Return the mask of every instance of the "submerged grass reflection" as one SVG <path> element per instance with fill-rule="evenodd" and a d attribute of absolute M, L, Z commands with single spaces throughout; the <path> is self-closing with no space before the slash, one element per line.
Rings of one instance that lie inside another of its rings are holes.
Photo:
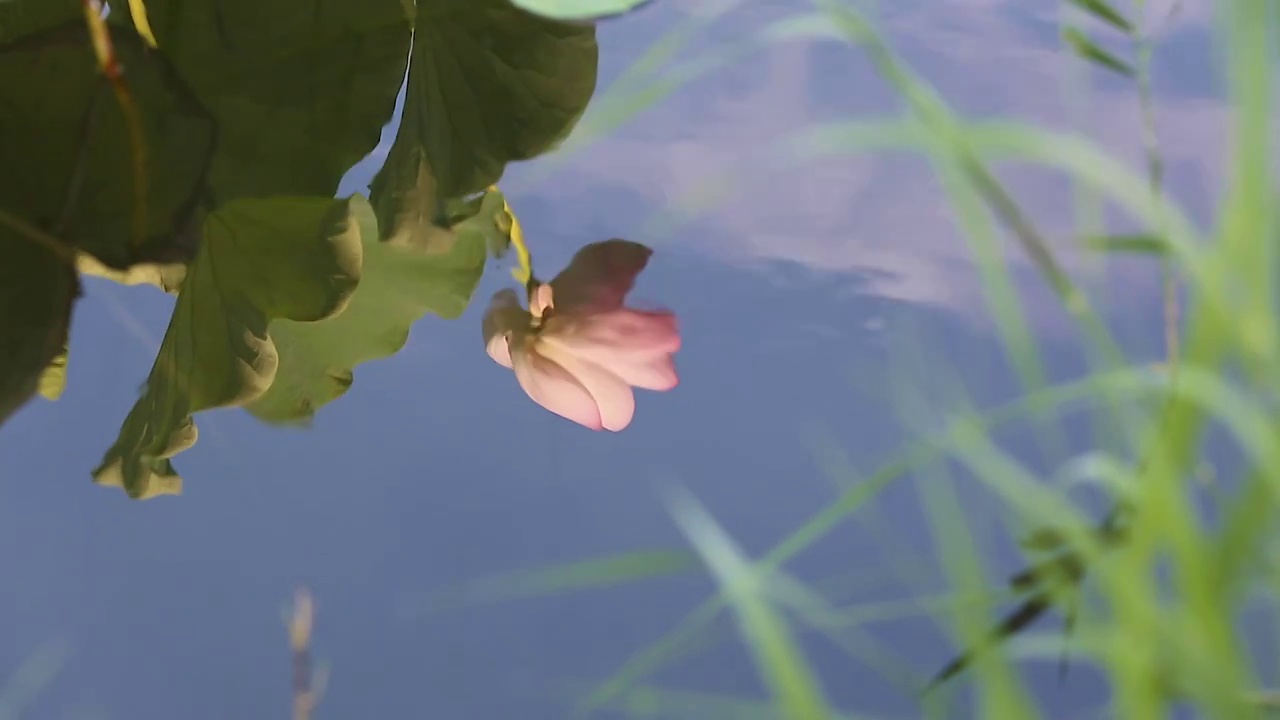
<path fill-rule="evenodd" d="M 1272 698 L 1238 626 L 1246 602 L 1261 592 L 1276 612 L 1274 563 L 1265 563 L 1280 502 L 1280 421 L 1274 397 L 1280 362 L 1275 280 L 1275 196 L 1271 172 L 1274 12 L 1254 0 L 1224 0 L 1216 4 L 1217 38 L 1233 111 L 1225 195 L 1213 228 L 1202 232 L 1163 193 L 1163 166 L 1151 111 L 1150 42 L 1126 12 L 1098 0 L 1068 4 L 1130 34 L 1138 61 L 1130 64 L 1105 53 L 1070 23 L 1063 40 L 1087 61 L 1136 78 L 1142 110 L 1146 172 L 1128 169 L 1086 136 L 1009 121 L 973 123 L 959 117 L 893 53 L 858 9 L 836 0 L 814 0 L 815 13 L 786 21 L 793 34 L 776 32 L 744 41 L 755 48 L 802 33 L 838 33 L 861 49 L 907 104 L 903 117 L 841 122 L 803 130 L 781 148 L 792 160 L 891 149 L 919 153 L 933 161 L 981 275 L 988 307 L 1023 387 L 1022 397 L 993 409 L 975 409 L 959 378 L 937 380 L 931 387 L 900 383 L 902 420 L 919 438 L 878 470 L 844 482 L 839 497 L 759 559 L 745 558 L 691 499 L 677 504 L 676 516 L 721 589 L 678 624 L 584 694 L 577 710 L 622 709 L 634 716 L 841 718 L 794 637 L 793 624 L 823 633 L 902 613 L 931 616 L 954 637 L 959 652 L 974 648 L 972 672 L 953 680 L 971 685 L 971 712 L 982 717 L 1051 717 L 1054 709 L 1041 707 L 1019 661 L 1035 658 L 1091 666 L 1106 678 L 1112 717 L 1162 718 L 1179 705 L 1210 717 L 1261 718 Z M 1163 265 L 1165 365 L 1154 369 L 1126 358 L 1089 298 L 989 167 L 1005 160 L 1056 170 L 1145 225 L 1141 244 L 1091 235 L 1080 243 L 1096 252 L 1144 252 Z M 855 521 L 884 490 L 912 478 L 933 530 L 934 552 L 951 591 L 925 604 L 918 599 L 876 607 L 842 606 L 785 574 L 782 567 L 843 523 Z M 722 610 L 734 615 L 772 700 L 760 702 L 662 689 L 644 683 L 650 674 L 716 638 Z M 1011 236 L 1080 327 L 1093 370 L 1066 384 L 1048 379 L 1000 240 Z M 979 549 L 986 545 L 959 510 L 961 494 L 979 491 L 997 498 L 1008 513 L 1006 536 L 1029 535 L 1028 563 L 1038 568 L 1074 568 L 1049 588 L 1020 573 L 1014 588 L 993 587 Z M 1072 633 L 1029 634 L 999 645 L 988 642 L 1000 601 L 1029 588 L 1068 613 Z M 710 70 L 718 54 L 659 75 L 653 66 L 632 74 L 606 125 L 612 127 L 673 87 L 671 78 Z M 1239 478 L 1213 488 L 1220 510 L 1212 523 L 1201 510 L 1205 437 L 1210 430 L 1227 433 L 1245 470 Z M 1047 482 L 1004 447 L 998 431 L 1015 423 L 1035 428 L 1061 482 Z M 1098 519 L 1073 496 L 1082 479 L 1108 492 L 1128 520 L 1122 535 L 1098 534 Z M 1097 428 L 1098 446 L 1073 455 L 1064 439 L 1063 422 L 1082 413 Z M 885 671 L 898 662 L 855 641 L 848 653 Z M 922 708 L 930 717 L 955 711 L 926 696 Z M 709 193 L 677 209 L 684 216 L 723 193 Z M 652 576 L 646 572 L 607 574 L 611 583 Z M 1178 281 L 1185 283 L 1185 308 L 1178 305 Z"/>

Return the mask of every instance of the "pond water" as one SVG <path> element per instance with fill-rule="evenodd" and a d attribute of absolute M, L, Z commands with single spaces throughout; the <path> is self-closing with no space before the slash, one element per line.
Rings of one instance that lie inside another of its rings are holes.
<path fill-rule="evenodd" d="M 530 402 L 512 373 L 487 357 L 480 327 L 489 297 L 512 282 L 513 254 L 491 262 L 459 319 L 423 315 L 399 353 L 356 366 L 350 391 L 320 409 L 310 427 L 273 427 L 236 408 L 197 413 L 199 442 L 172 460 L 183 476 L 182 494 L 139 501 L 89 480 L 144 386 L 175 302 L 157 289 L 88 277 L 72 323 L 67 390 L 57 402 L 31 401 L 0 430 L 0 569 L 0 676 L 29 661 L 25 683 L 57 670 L 28 700 L 5 694 L 0 718 L 228 718 L 282 717 L 290 704 L 290 656 L 281 610 L 303 584 L 317 600 L 314 659 L 329 670 L 317 717 L 560 718 L 717 591 L 701 567 L 620 584 L 433 608 L 430 599 L 462 583 L 503 573 L 635 552 L 684 552 L 689 546 L 667 503 L 672 487 L 686 488 L 750 557 L 761 557 L 896 453 L 917 429 L 937 427 L 953 403 L 943 390 L 961 384 L 975 406 L 991 406 L 1021 393 L 956 216 L 926 159 L 902 153 L 802 158 L 775 149 L 812 123 L 896 115 L 903 103 L 861 51 L 842 40 L 802 33 L 746 51 L 646 104 L 620 99 L 613 82 L 673 30 L 695 28 L 672 74 L 811 8 L 806 2 L 659 2 L 599 24 L 596 98 L 563 150 L 509 166 L 499 182 L 542 276 L 550 278 L 586 244 L 621 237 L 654 249 L 631 297 L 642 306 L 668 308 L 680 319 L 679 386 L 668 392 L 637 391 L 635 418 L 623 433 L 592 432 Z M 827 633 L 795 627 L 831 701 L 854 717 L 921 717 L 914 690 L 957 651 L 940 624 L 896 601 L 942 594 L 948 588 L 919 490 L 935 477 L 925 474 L 902 480 L 785 564 L 787 571 L 822 593 L 847 626 Z M 877 19 L 893 47 L 959 111 L 975 117 L 1007 116 L 1086 131 L 1127 162 L 1142 163 L 1141 114 L 1132 81 L 1085 67 L 1058 40 L 1063 10 L 1055 0 L 911 0 L 885 4 Z M 1154 62 L 1156 113 L 1171 195 L 1204 218 L 1219 182 L 1225 111 L 1209 63 L 1209 2 L 1201 0 L 1161 27 Z M 587 717 L 765 717 L 766 692 L 730 618 L 722 613 L 709 627 Z M 1157 361 L 1163 352 L 1159 269 L 1145 258 L 1101 265 L 1070 239 L 1077 207 L 1069 183 L 1047 172 L 1002 165 L 999 175 L 1074 271 L 1101 297 L 1119 341 L 1134 360 Z M 1024 255 L 1010 242 L 1006 255 L 1051 380 L 1070 379 L 1085 370 L 1079 335 Z M 1009 511 L 961 473 L 953 475 L 994 582 L 1023 564 L 1006 532 Z M 1107 701 L 1102 678 L 1083 666 L 1059 681 L 1056 663 L 1039 662 L 1024 670 L 1052 717 L 1083 717 Z M 393 146 L 407 98 L 402 93 L 375 149 L 344 176 L 337 195 L 365 192 Z M 1047 476 L 1058 462 L 1026 427 L 999 435 L 1003 446 Z M 1087 426 L 1066 425 L 1068 449 L 1081 453 L 1092 440 Z M 511 118 L 478 115 L 487 133 L 523 122 L 517 99 Z M 683 217 L 676 211 L 713 188 L 720 193 Z M 568 82 L 575 69 L 566 64 L 538 82 Z M 164 45 L 164 5 L 156 0 L 157 34 Z M 616 107 L 635 114 L 610 128 Z M 1152 19 L 1168 4 L 1148 3 Z"/>

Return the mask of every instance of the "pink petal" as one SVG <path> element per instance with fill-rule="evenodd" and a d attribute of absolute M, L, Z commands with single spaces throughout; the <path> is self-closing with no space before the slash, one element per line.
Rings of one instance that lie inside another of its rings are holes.
<path fill-rule="evenodd" d="M 541 318 L 547 309 L 553 307 L 553 287 L 549 284 L 544 283 L 539 285 L 530 298 L 530 311 L 533 317 L 537 318 Z"/>
<path fill-rule="evenodd" d="M 645 360 L 629 361 L 608 366 L 612 372 L 633 387 L 656 391 L 669 391 L 678 385 L 678 376 L 672 358 L 668 355 L 665 355 Z"/>
<path fill-rule="evenodd" d="M 633 286 L 636 277 L 646 266 L 652 251 L 644 245 L 619 239 L 612 239 L 607 241 L 589 244 L 578 251 L 568 266 L 552 281 L 558 310 L 570 312 L 584 311 L 601 312 L 619 308 Z"/>
<path fill-rule="evenodd" d="M 520 385 L 531 399 L 551 412 L 594 430 L 603 429 L 601 414 L 596 402 L 581 382 L 554 361 L 518 345 L 513 356 L 515 374 Z"/>
<path fill-rule="evenodd" d="M 490 357 L 499 364 L 509 369 L 513 368 L 509 347 L 509 337 L 506 335 L 495 335 L 487 341 L 486 350 Z"/>
<path fill-rule="evenodd" d="M 681 342 L 676 316 L 669 312 L 647 312 L 623 308 L 603 314 L 583 316 L 552 316 L 543 332 L 544 337 L 567 347 L 575 354 L 592 360 L 607 367 L 670 354 L 679 350 Z"/>
<path fill-rule="evenodd" d="M 617 433 L 631 423 L 635 409 L 634 394 L 626 381 L 607 368 L 576 356 L 553 343 L 539 343 L 537 349 L 547 359 L 553 361 L 567 371 L 582 384 L 594 399 L 599 411 L 602 427 Z"/>

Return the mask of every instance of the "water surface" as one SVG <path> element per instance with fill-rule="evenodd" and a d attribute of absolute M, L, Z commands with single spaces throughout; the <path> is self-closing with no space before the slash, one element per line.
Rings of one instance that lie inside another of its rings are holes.
<path fill-rule="evenodd" d="M 675 311 L 681 320 L 680 387 L 666 394 L 640 392 L 634 423 L 620 434 L 590 432 L 542 410 L 484 353 L 479 324 L 488 295 L 510 283 L 506 264 L 492 263 L 462 318 L 424 317 L 395 356 L 359 366 L 350 392 L 323 409 L 308 429 L 269 427 L 236 409 L 199 414 L 200 442 L 180 456 L 184 494 L 139 502 L 88 481 L 146 378 L 173 304 L 161 292 L 90 279 L 74 317 L 68 390 L 60 401 L 31 403 L 1 433 L 0 561 L 8 591 L 0 594 L 0 669 L 13 669 L 50 641 L 66 642 L 66 664 L 21 718 L 221 718 L 283 716 L 289 703 L 289 656 L 280 610 L 298 584 L 309 586 L 319 602 L 315 652 L 332 670 L 318 717 L 563 718 L 581 690 L 607 677 L 715 590 L 701 572 L 602 590 L 513 601 L 428 615 L 414 613 L 424 594 L 488 574 L 638 550 L 686 547 L 664 504 L 665 487 L 688 488 L 751 556 L 761 555 L 884 460 L 905 440 L 891 380 L 922 388 L 954 375 L 979 405 L 1014 397 L 1021 388 L 1000 344 L 964 239 L 926 160 L 899 154 L 829 158 L 788 165 L 763 151 L 810 123 L 899 113 L 901 102 L 857 50 L 837 41 L 811 39 L 773 45 L 686 85 L 587 146 L 510 167 L 500 183 L 545 274 L 563 266 L 580 246 L 614 236 L 646 243 L 656 251 L 633 297 Z M 960 111 L 979 117 L 1011 116 L 1086 130 L 1127 161 L 1141 162 L 1138 106 L 1128 82 L 1091 71 L 1084 100 L 1069 99 L 1079 62 L 1059 48 L 1057 2 L 915 0 L 888 6 L 880 21 L 900 53 Z M 903 482 L 866 509 L 872 525 L 846 524 L 787 566 L 797 577 L 826 586 L 843 606 L 944 590 L 915 487 Z M 1186 3 L 1181 15 L 1161 36 L 1154 77 L 1171 193 L 1203 217 L 1218 181 L 1224 110 L 1205 63 L 1207 3 Z M 1160 355 L 1159 274 L 1148 262 L 1111 263 L 1104 274 L 1070 246 L 1075 210 L 1069 184 L 1048 173 L 1009 166 L 1001 175 L 1080 275 L 1111 299 L 1109 320 L 1133 358 L 1152 361 Z M 934 623 L 918 617 L 868 628 L 893 659 L 860 660 L 813 632 L 804 637 L 825 688 L 838 706 L 871 717 L 918 717 L 916 700 L 882 675 L 901 665 L 926 679 L 955 649 Z M 747 653 L 723 619 L 718 639 L 646 680 L 670 689 L 765 698 Z M 597 102 L 646 48 L 697 11 L 662 2 L 600 25 Z M 1013 246 L 1008 252 L 1051 379 L 1073 378 L 1085 368 L 1071 322 Z M 697 57 L 810 8 L 802 2 L 739 3 L 697 34 L 685 57 Z M 1054 665 L 1026 670 L 1054 717 L 1076 717 L 1105 701 L 1100 677 L 1081 669 L 1059 686 Z M 1001 573 L 1020 562 L 1000 530 L 1004 510 L 975 490 L 969 512 Z M 726 176 L 734 183 L 717 205 L 676 226 L 660 222 L 679 200 Z M 395 120 L 376 149 L 343 180 L 341 194 L 366 189 L 397 133 Z M 1027 431 L 1005 436 L 1014 452 L 1044 471 L 1051 465 Z M 1091 442 L 1086 428 L 1070 426 L 1068 439 L 1077 451 Z M 912 569 L 894 561 L 905 551 L 924 563 Z M 700 706 L 667 717 L 714 717 Z M 909 586 L 901 572 L 932 581 Z"/>

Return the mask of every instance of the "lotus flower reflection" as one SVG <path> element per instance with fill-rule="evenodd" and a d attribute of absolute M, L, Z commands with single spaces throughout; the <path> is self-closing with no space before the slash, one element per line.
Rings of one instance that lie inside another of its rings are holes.
<path fill-rule="evenodd" d="M 521 387 L 538 405 L 591 429 L 620 431 L 632 421 L 635 405 L 632 387 L 660 391 L 670 390 L 679 383 L 672 357 L 681 344 L 676 317 L 670 311 L 643 311 L 622 306 L 637 276 L 653 252 L 641 244 L 620 240 L 611 240 L 586 246 L 577 253 L 567 268 L 548 284 L 530 281 L 529 310 L 524 309 L 516 292 L 509 289 L 495 293 L 484 318 L 483 329 L 487 352 L 498 363 L 513 370 Z"/>

